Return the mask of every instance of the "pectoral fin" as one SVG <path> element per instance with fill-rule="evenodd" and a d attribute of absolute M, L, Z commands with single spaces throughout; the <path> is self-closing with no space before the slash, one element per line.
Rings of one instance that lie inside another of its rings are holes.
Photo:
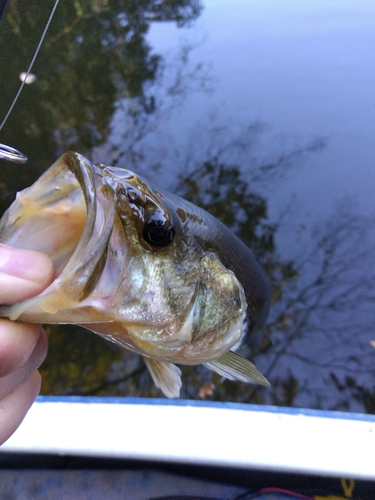
<path fill-rule="evenodd" d="M 271 385 L 268 381 L 249 360 L 234 352 L 229 351 L 223 356 L 215 360 L 204 363 L 205 366 L 226 378 L 230 380 L 238 380 L 243 382 L 257 384 L 265 386 Z"/>
<path fill-rule="evenodd" d="M 144 357 L 144 360 L 149 371 L 156 386 L 161 389 L 165 396 L 169 398 L 178 398 L 180 395 L 180 389 L 182 385 L 180 369 L 174 364 L 166 362 L 161 362 L 150 358 Z"/>

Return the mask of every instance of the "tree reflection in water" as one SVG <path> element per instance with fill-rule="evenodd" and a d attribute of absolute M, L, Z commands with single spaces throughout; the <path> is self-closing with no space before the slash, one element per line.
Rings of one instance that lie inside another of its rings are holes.
<path fill-rule="evenodd" d="M 203 65 L 191 65 L 189 58 L 191 47 L 182 45 L 176 62 L 164 61 L 145 40 L 150 24 L 161 21 L 186 26 L 200 16 L 201 2 L 191 0 L 130 2 L 104 0 L 93 2 L 67 0 L 61 4 L 35 67 L 36 82 L 25 89 L 3 133 L 2 141 L 16 146 L 30 156 L 30 165 L 22 170 L 3 163 L 0 190 L 2 209 L 6 208 L 15 192 L 30 184 L 65 149 L 74 149 L 94 159 L 138 169 L 151 178 L 155 168 L 166 169 L 170 178 L 170 189 L 208 210 L 230 227 L 258 255 L 272 282 L 273 306 L 264 340 L 256 346 L 247 338 L 244 350 L 269 377 L 273 387 L 264 389 L 224 380 L 202 367 L 183 367 L 183 397 L 374 412 L 374 349 L 369 342 L 374 339 L 374 271 L 371 241 L 366 241 L 365 234 L 369 221 L 360 216 L 354 205 L 346 202 L 311 231 L 303 228 L 289 242 L 294 251 L 281 256 L 278 243 L 296 210 L 289 200 L 277 221 L 269 219 L 268 208 L 276 183 L 284 176 L 290 176 L 306 155 L 318 153 L 325 145 L 323 140 L 315 140 L 269 158 L 258 147 L 264 129 L 260 123 L 243 126 L 239 133 L 229 124 L 200 126 L 192 141 L 174 155 L 167 136 L 161 149 L 151 148 L 153 133 L 161 137 L 171 114 L 193 91 L 209 90 L 210 78 Z M 160 396 L 138 356 L 118 348 L 88 332 L 74 326 L 48 327 L 50 350 L 42 369 L 44 394 L 106 395 L 155 397 Z M 19 73 L 25 69 L 30 59 L 30 47 L 35 47 L 48 14 L 46 7 L 21 0 L 13 0 L 2 23 L 0 34 L 8 49 L 0 53 L 0 68 L 7 68 L 7 78 L 0 78 L 0 116 L 4 115 L 15 93 Z"/>

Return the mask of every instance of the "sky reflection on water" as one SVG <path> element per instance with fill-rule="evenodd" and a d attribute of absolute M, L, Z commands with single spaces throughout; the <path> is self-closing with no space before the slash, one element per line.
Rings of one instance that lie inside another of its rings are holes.
<path fill-rule="evenodd" d="M 374 207 L 373 199 L 375 146 L 373 135 L 375 120 L 375 62 L 373 55 L 375 7 L 372 2 L 346 3 L 332 1 L 298 2 L 257 1 L 217 2 L 212 0 L 205 2 L 205 8 L 194 29 L 182 33 L 173 26 L 153 25 L 150 37 L 156 50 L 171 51 L 181 38 L 197 45 L 192 54 L 193 61 L 202 61 L 211 68 L 213 91 L 211 95 L 194 94 L 172 125 L 179 130 L 195 125 L 195 120 L 206 121 L 213 112 L 224 122 L 228 120 L 244 124 L 258 119 L 269 127 L 269 142 L 266 147 L 273 146 L 275 137 L 281 148 L 316 137 L 327 138 L 327 146 L 323 154 L 314 157 L 308 167 L 296 169 L 288 182 L 281 185 L 270 201 L 271 205 L 282 203 L 290 192 L 295 192 L 305 206 L 304 210 L 322 214 L 344 195 L 357 196 L 366 210 Z"/>
<path fill-rule="evenodd" d="M 294 257 L 314 246 L 314 237 L 306 239 L 301 236 L 301 227 L 312 227 L 324 220 L 333 222 L 357 212 L 372 218 L 353 224 L 359 230 L 359 224 L 367 224 L 366 233 L 347 234 L 347 252 L 358 253 L 357 262 L 353 265 L 354 281 L 363 279 L 363 273 L 373 272 L 375 262 L 370 249 L 364 261 L 358 251 L 374 242 L 374 229 L 375 144 L 373 136 L 375 121 L 375 61 L 373 57 L 375 8 L 372 2 L 347 3 L 337 2 L 240 2 L 234 3 L 208 1 L 198 25 L 198 36 L 194 33 L 190 40 L 203 40 L 194 52 L 197 61 L 203 52 L 202 59 L 213 68 L 214 91 L 210 97 L 197 95 L 189 103 L 188 121 L 193 122 L 198 109 L 201 122 L 213 109 L 221 119 L 245 124 L 250 121 L 261 121 L 269 127 L 262 136 L 263 154 L 266 158 L 269 150 L 286 151 L 295 144 L 303 144 L 311 138 L 322 137 L 325 141 L 325 149 L 296 165 L 286 178 L 269 186 L 268 200 L 271 218 L 277 219 L 288 202 L 292 198 L 292 215 L 279 231 L 277 240 L 282 254 Z M 323 365 L 346 366 L 350 375 L 357 376 L 365 386 L 374 384 L 374 372 L 363 371 L 348 358 L 361 346 L 364 366 L 371 366 L 375 357 L 367 342 L 374 336 L 374 304 L 359 297 L 346 305 L 354 310 L 322 317 L 322 332 L 312 329 L 300 339 L 295 339 L 281 359 L 279 370 L 299 374 L 300 395 L 295 402 L 301 406 L 318 405 L 329 406 L 335 399 Z M 155 38 L 162 46 L 166 41 L 160 26 L 154 26 Z M 302 363 L 288 351 L 311 359 L 316 364 Z M 313 276 L 314 261 L 304 268 L 305 276 Z M 340 275 L 331 282 L 330 289 L 341 286 Z M 340 212 L 336 205 L 344 201 L 347 212 Z M 347 321 L 353 325 L 351 332 L 344 332 Z M 367 324 L 358 336 L 358 323 Z M 358 237 L 356 246 L 350 239 Z M 331 334 L 337 328 L 337 335 Z"/>

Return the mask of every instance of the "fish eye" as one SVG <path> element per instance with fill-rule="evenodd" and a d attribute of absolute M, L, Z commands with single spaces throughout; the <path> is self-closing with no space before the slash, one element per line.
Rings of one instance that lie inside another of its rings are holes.
<path fill-rule="evenodd" d="M 173 240 L 175 236 L 175 232 L 173 226 L 169 221 L 161 219 L 152 219 L 147 221 L 144 227 L 143 233 L 143 237 L 146 242 L 151 246 L 160 247 L 164 247 L 169 245 Z"/>

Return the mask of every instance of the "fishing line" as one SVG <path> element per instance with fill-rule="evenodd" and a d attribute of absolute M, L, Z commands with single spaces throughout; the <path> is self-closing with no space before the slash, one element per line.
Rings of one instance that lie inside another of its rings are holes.
<path fill-rule="evenodd" d="M 32 59 L 27 71 L 16 95 L 5 117 L 0 125 L 0 131 L 1 131 L 8 118 L 14 107 L 25 84 L 27 80 L 37 56 L 43 42 L 52 19 L 59 2 L 59 0 L 56 0 L 46 25 Z M 0 143 L 0 158 L 18 163 L 24 163 L 27 161 L 27 157 L 23 154 L 15 149 Z M 2 12 L 4 11 L 7 0 L 3 4 Z"/>
<path fill-rule="evenodd" d="M 3 16 L 8 0 L 0 0 L 0 21 Z"/>

